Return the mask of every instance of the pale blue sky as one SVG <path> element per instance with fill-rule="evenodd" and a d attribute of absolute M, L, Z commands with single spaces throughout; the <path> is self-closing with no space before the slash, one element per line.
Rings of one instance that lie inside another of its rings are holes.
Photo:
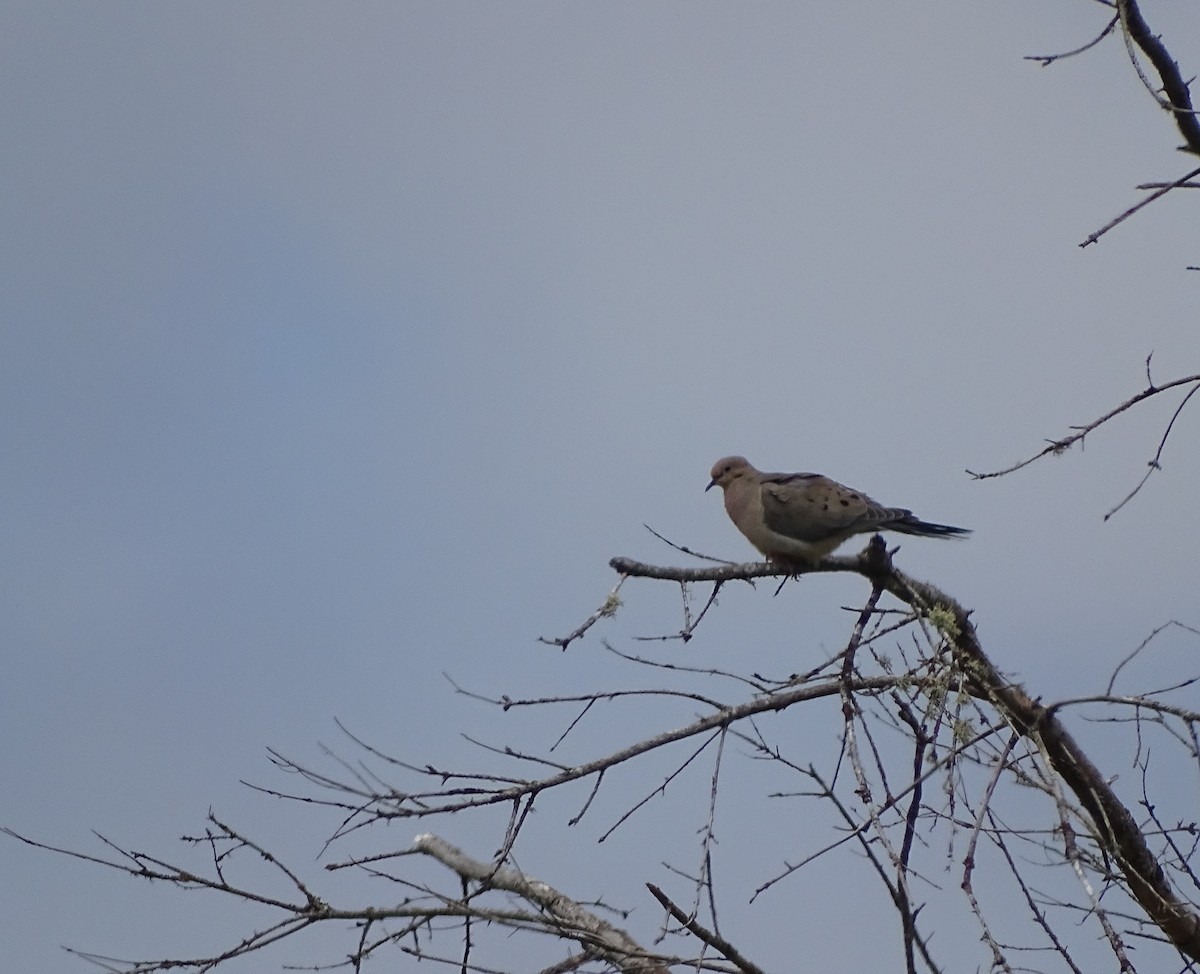
<path fill-rule="evenodd" d="M 1134 184 L 1184 172 L 1176 133 L 1131 72 L 1118 41 L 1046 70 L 1021 57 L 1078 46 L 1102 28 L 1107 12 L 1081 0 L 997 4 L 37 3 L 0 11 L 3 265 L 0 269 L 0 631 L 7 673 L 0 687 L 0 823 L 51 842 L 97 850 L 89 830 L 165 855 L 212 808 L 311 862 L 334 823 L 250 795 L 238 778 L 274 783 L 267 746 L 316 760 L 337 719 L 407 759 L 471 763 L 459 732 L 546 746 L 562 727 L 494 714 L 453 695 L 441 672 L 498 695 L 598 688 L 638 680 L 599 647 L 678 626 L 673 592 L 631 583 L 625 613 L 562 655 L 533 640 L 573 629 L 609 590 L 611 555 L 679 562 L 640 525 L 726 558 L 752 554 L 705 486 L 713 459 L 737 451 L 767 469 L 818 469 L 928 518 L 975 528 L 969 544 L 905 542 L 900 563 L 970 603 L 996 662 L 1046 697 L 1099 690 L 1109 669 L 1161 621 L 1196 618 L 1194 411 L 1141 498 L 1108 524 L 1100 517 L 1139 477 L 1172 407 L 1156 403 L 1089 440 L 1087 451 L 984 485 L 962 471 L 1002 466 L 1139 389 L 1150 350 L 1160 379 L 1196 371 L 1194 200 L 1164 200 L 1086 251 L 1076 243 L 1138 198 Z M 125 956 L 203 950 L 230 913 L 0 841 L 0 942 L 12 971 L 81 970 L 59 943 Z M 842 606 L 865 594 L 853 578 L 816 578 L 772 601 L 767 592 L 730 594 L 697 640 L 652 647 L 662 656 L 787 674 L 845 638 Z M 612 882 L 576 892 L 639 908 L 632 929 L 648 941 L 658 924 L 640 883 L 661 880 L 662 836 L 680 820 L 664 808 L 596 850 L 598 827 L 523 853 L 525 868 L 568 891 L 602 861 Z M 775 920 L 803 912 L 815 968 L 853 970 L 897 958 L 893 929 L 849 959 L 835 890 L 816 899 L 804 885 L 746 910 L 738 887 L 724 917 L 755 959 L 781 970 L 801 931 Z M 1176 9 L 1146 11 L 1184 65 L 1200 65 L 1194 26 Z M 577 746 L 590 757 L 658 724 L 627 713 Z M 741 878 L 752 887 L 790 847 L 786 831 Z M 464 827 L 455 839 L 486 857 L 496 834 Z M 962 964 L 983 959 L 968 933 Z M 849 909 L 870 880 L 843 888 Z M 345 945 L 326 933 L 323 960 Z M 765 834 L 735 818 L 731 833 Z"/>

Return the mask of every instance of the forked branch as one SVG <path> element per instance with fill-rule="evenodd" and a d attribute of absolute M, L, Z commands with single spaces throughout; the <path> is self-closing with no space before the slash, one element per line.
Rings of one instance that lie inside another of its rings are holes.
<path fill-rule="evenodd" d="M 876 536 L 869 547 L 856 558 L 830 557 L 815 566 L 814 571 L 857 572 L 933 622 L 951 642 L 959 669 L 972 696 L 996 708 L 1016 733 L 1034 743 L 1088 815 L 1095 838 L 1106 856 L 1118 865 L 1128 890 L 1147 916 L 1184 956 L 1200 962 L 1200 912 L 1173 889 L 1135 818 L 1117 796 L 1109 782 L 1060 721 L 1054 709 L 1031 697 L 1022 687 L 1005 679 L 985 654 L 968 612 L 955 600 L 935 586 L 905 576 L 886 559 L 882 539 Z M 612 560 L 612 567 L 624 575 L 680 579 L 698 580 L 711 569 L 690 569 L 678 572 L 621 558 Z M 758 577 L 766 566 L 756 566 L 753 575 Z M 1174 383 L 1200 381 L 1200 376 Z"/>
<path fill-rule="evenodd" d="M 1098 418 L 1084 425 L 1071 427 L 1072 432 L 1061 438 L 1047 441 L 1048 445 L 1036 453 L 1005 468 L 981 473 L 968 469 L 966 473 L 977 480 L 1001 477 L 1020 470 L 1047 456 L 1061 455 L 1077 443 L 1082 443 L 1088 434 L 1140 403 L 1175 388 L 1190 387 L 1172 413 L 1161 437 L 1154 455 L 1147 463 L 1148 470 L 1137 485 L 1118 503 L 1103 516 L 1108 520 L 1139 492 L 1153 472 L 1160 469 L 1163 452 L 1177 420 L 1192 397 L 1200 388 L 1200 373 L 1176 379 L 1161 385 L 1155 384 L 1150 376 L 1150 357 L 1146 357 L 1146 368 L 1148 386 Z"/>

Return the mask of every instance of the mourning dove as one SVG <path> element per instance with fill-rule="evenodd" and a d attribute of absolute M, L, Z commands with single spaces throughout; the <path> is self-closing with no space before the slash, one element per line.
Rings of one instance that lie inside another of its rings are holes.
<path fill-rule="evenodd" d="M 886 530 L 924 537 L 955 538 L 971 533 L 968 529 L 922 521 L 906 509 L 884 507 L 864 494 L 816 473 L 763 473 L 739 455 L 719 459 L 712 469 L 708 490 L 717 485 L 723 489 L 725 509 L 738 530 L 764 555 L 773 562 L 814 564 L 855 534 Z"/>

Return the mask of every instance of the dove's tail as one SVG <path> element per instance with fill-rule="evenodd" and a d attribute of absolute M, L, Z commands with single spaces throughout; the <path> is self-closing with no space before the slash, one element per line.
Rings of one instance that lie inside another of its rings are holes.
<path fill-rule="evenodd" d="M 953 539 L 960 539 L 972 533 L 970 529 L 923 521 L 911 514 L 904 518 L 887 525 L 887 529 L 914 536 Z"/>

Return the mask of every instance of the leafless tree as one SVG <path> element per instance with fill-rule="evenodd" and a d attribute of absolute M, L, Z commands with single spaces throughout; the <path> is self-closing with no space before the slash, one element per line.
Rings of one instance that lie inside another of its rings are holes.
<path fill-rule="evenodd" d="M 1123 971 L 1139 970 L 1134 958 L 1153 958 L 1147 969 L 1163 969 L 1163 950 L 1186 970 L 1200 958 L 1200 881 L 1194 869 L 1198 827 L 1185 808 L 1168 816 L 1149 790 L 1151 745 L 1178 749 L 1171 766 L 1200 763 L 1199 713 L 1179 701 L 1200 673 L 1132 696 L 1109 693 L 1045 703 L 1004 677 L 987 657 L 968 612 L 950 596 L 897 570 L 878 536 L 859 556 L 826 558 L 815 571 L 857 573 L 868 589 L 841 650 L 810 671 L 775 680 L 729 672 L 701 673 L 625 655 L 629 664 L 707 684 L 741 688 L 733 701 L 687 688 L 592 692 L 566 697 L 486 700 L 499 709 L 573 707 L 563 738 L 576 731 L 603 702 L 634 695 L 648 705 L 685 700 L 695 716 L 684 724 L 567 765 L 542 752 L 494 749 L 509 771 L 468 771 L 404 762 L 350 736 L 360 754 L 325 771 L 274 754 L 280 767 L 300 775 L 312 788 L 277 795 L 333 812 L 341 823 L 331 841 L 402 819 L 444 821 L 498 807 L 507 811 L 497 850 L 480 858 L 426 831 L 405 847 L 329 861 L 326 870 L 357 870 L 395 884 L 400 901 L 367 907 L 342 906 L 266 847 L 211 814 L 204 834 L 186 840 L 208 850 L 208 868 L 182 865 L 111 843 L 107 857 L 56 849 L 143 879 L 222 894 L 268 911 L 273 918 L 218 952 L 202 957 L 123 961 L 86 955 L 113 971 L 209 970 L 324 923 L 352 927 L 353 944 L 341 964 L 356 971 L 384 947 L 469 970 L 499 970 L 485 955 L 483 932 L 502 929 L 573 947 L 570 953 L 527 947 L 545 971 L 602 970 L 655 973 L 673 969 L 756 972 L 753 945 L 732 943 L 721 934 L 713 879 L 714 827 L 731 761 L 768 762 L 783 794 L 831 808 L 842 828 L 822 838 L 798 861 L 780 860 L 763 875 L 757 894 L 790 881 L 819 859 L 857 849 L 884 888 L 898 917 L 907 971 L 945 969 L 933 942 L 939 919 L 926 909 L 931 874 L 949 853 L 958 864 L 956 879 L 996 970 L 1021 970 L 1030 951 L 1054 955 L 1063 970 L 1089 969 L 1078 956 L 1081 924 L 1095 926 Z M 675 876 L 684 893 L 647 888 L 662 910 L 662 930 L 653 946 L 636 941 L 610 910 L 560 891 L 519 869 L 515 853 L 531 828 L 531 813 L 546 794 L 573 787 L 582 796 L 572 824 L 582 821 L 612 774 L 653 754 L 669 755 L 671 770 L 644 794 L 630 801 L 609 832 L 630 819 L 684 770 L 703 762 L 711 783 L 706 826 L 698 837 L 701 867 L 692 877 Z M 658 567 L 618 558 L 611 565 L 621 578 L 669 581 L 684 593 L 685 623 L 675 638 L 688 640 L 724 585 L 781 575 L 772 565 L 754 564 L 691 568 Z M 1137 734 L 1138 795 L 1122 796 L 1064 725 L 1073 712 L 1087 712 Z M 820 701 L 836 702 L 841 715 L 840 748 L 821 756 L 763 725 L 762 718 L 799 711 Z M 975 886 L 982 872 L 991 896 L 1014 895 L 1027 910 L 1034 929 L 1000 930 Z M 403 864 L 418 856 L 444 866 L 445 882 L 418 877 Z M 264 862 L 277 876 L 251 884 L 239 878 Z M 705 609 L 692 617 L 690 593 L 711 586 Z M 614 590 L 594 619 L 613 614 L 618 600 Z"/>
<path fill-rule="evenodd" d="M 970 613 L 951 593 L 903 574 L 877 537 L 859 555 L 827 558 L 812 570 L 861 577 L 863 594 L 841 646 L 808 671 L 777 677 L 666 664 L 605 646 L 633 672 L 655 674 L 658 684 L 526 698 L 482 695 L 469 686 L 457 689 L 500 711 L 571 712 L 556 740 L 521 749 L 480 743 L 480 764 L 465 770 L 392 755 L 347 731 L 344 746 L 322 768 L 272 751 L 275 764 L 305 782 L 298 790 L 256 786 L 267 794 L 332 816 L 322 876 L 284 861 L 276 850 L 210 813 L 202 834 L 184 838 L 193 851 L 184 864 L 106 840 L 96 853 L 62 849 L 10 832 L 24 842 L 169 887 L 208 891 L 247 907 L 245 934 L 204 956 L 125 960 L 79 953 L 108 970 L 142 974 L 169 970 L 208 971 L 332 925 L 346 932 L 344 953 L 308 967 L 359 970 L 386 950 L 466 971 L 615 971 L 643 974 L 680 970 L 757 973 L 755 943 L 737 943 L 723 930 L 715 829 L 733 765 L 750 762 L 769 770 L 777 798 L 830 815 L 837 827 L 804 837 L 804 854 L 765 865 L 755 895 L 789 888 L 818 863 L 853 853 L 887 894 L 907 972 L 947 970 L 942 919 L 947 867 L 993 970 L 1089 970 L 1097 939 L 1122 971 L 1195 970 L 1200 964 L 1200 828 L 1193 808 L 1166 809 L 1154 788 L 1161 775 L 1200 767 L 1200 713 L 1187 702 L 1200 672 L 1176 675 L 1168 685 L 1117 693 L 1120 670 L 1178 622 L 1164 623 L 1114 669 L 1105 693 L 1048 702 L 1003 675 L 988 656 Z M 654 906 L 655 930 L 635 929 L 627 913 L 636 903 L 610 905 L 586 899 L 593 884 L 575 875 L 563 891 L 521 869 L 519 852 L 543 826 L 533 813 L 564 793 L 578 799 L 567 825 L 583 824 L 622 769 L 652 761 L 665 768 L 642 795 L 620 796 L 620 811 L 599 839 L 628 824 L 685 772 L 705 771 L 707 806 L 695 840 L 699 867 L 647 885 L 643 907 Z M 666 637 L 686 643 L 708 618 L 725 586 L 786 577 L 776 566 L 708 561 L 701 567 L 656 566 L 614 557 L 615 585 L 597 610 L 568 635 L 545 640 L 566 650 L 619 610 L 623 585 L 666 582 L 682 596 L 683 625 Z M 1200 132 L 1185 78 L 1133 0 L 1100 1 L 1112 15 L 1099 37 L 1075 51 L 1035 58 L 1045 64 L 1082 53 L 1109 37 L 1125 44 L 1138 76 L 1175 123 L 1188 153 L 1200 156 Z M 1026 461 L 976 478 L 1002 476 L 1065 449 L 1132 408 L 1176 389 L 1183 392 L 1145 476 L 1158 469 L 1176 418 L 1200 386 L 1200 374 L 1155 384 L 1147 360 L 1147 388 L 1099 418 L 1055 439 Z M 1135 786 L 1109 777 L 1118 769 L 1086 752 L 1066 726 L 1087 718 L 1130 741 Z M 626 741 L 619 726 L 595 731 L 599 711 L 616 700 L 654 715 L 686 711 L 683 723 Z M 822 703 L 833 704 L 840 721 L 836 747 L 819 754 L 787 734 L 788 719 Z M 473 816 L 492 816 L 501 811 L 494 849 L 465 851 L 435 833 Z M 330 873 L 358 873 L 386 883 L 389 893 L 362 907 L 323 887 Z M 1151 195 L 1087 238 L 1087 246 L 1151 201 L 1194 182 L 1200 167 L 1152 188 Z M 399 820 L 419 820 L 420 834 L 396 847 L 382 839 L 382 828 Z M 591 730 L 585 759 L 564 761 L 556 751 Z M 1001 898 L 1017 903 L 1027 920 L 1019 925 L 995 907 Z M 340 854 L 352 837 L 374 841 L 373 851 Z"/>

